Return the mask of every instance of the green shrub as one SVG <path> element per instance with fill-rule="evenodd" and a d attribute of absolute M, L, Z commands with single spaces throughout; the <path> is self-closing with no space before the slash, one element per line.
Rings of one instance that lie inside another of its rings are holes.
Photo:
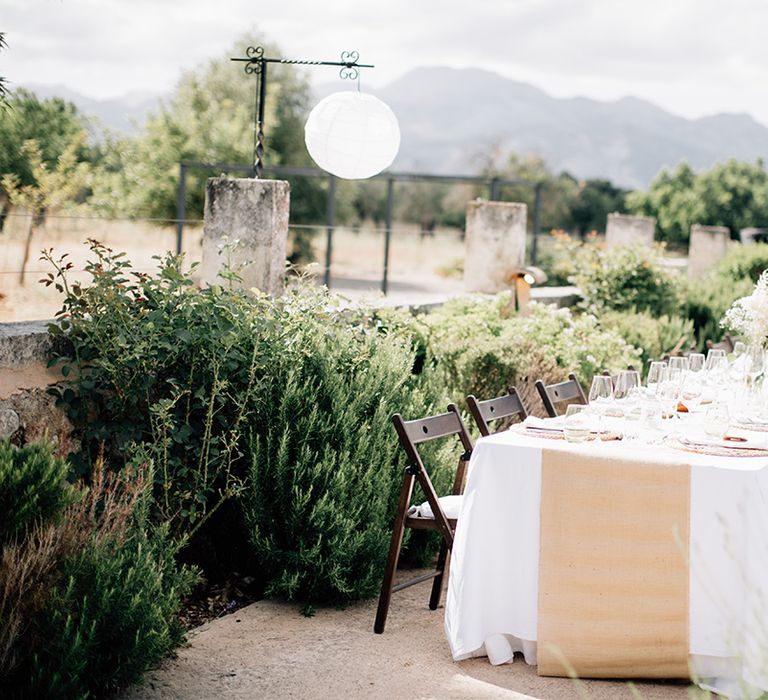
<path fill-rule="evenodd" d="M 630 345 L 641 350 L 640 364 L 636 367 L 642 371 L 650 360 L 657 360 L 674 350 L 686 350 L 696 339 L 693 321 L 676 316 L 662 316 L 654 319 L 650 314 L 612 311 L 601 315 L 600 322 L 602 327 L 616 332 Z"/>
<path fill-rule="evenodd" d="M 606 369 L 615 372 L 629 364 L 638 362 L 639 352 L 627 344 L 616 332 L 602 328 L 593 315 L 573 315 L 569 310 L 533 303 L 526 315 L 517 315 L 511 309 L 511 294 L 504 293 L 491 297 L 464 297 L 448 302 L 440 309 L 424 318 L 428 331 L 428 354 L 439 375 L 455 401 L 463 404 L 465 396 L 471 392 L 483 398 L 498 395 L 509 385 L 517 385 L 531 409 L 538 407 L 538 400 L 533 393 L 532 383 L 539 378 L 549 383 L 564 379 L 570 371 L 577 373 L 581 381 L 588 384 L 594 375 Z"/>
<path fill-rule="evenodd" d="M 0 613 L 4 622 L 0 637 L 0 683 L 12 697 L 41 697 L 86 698 L 104 694 L 139 679 L 141 674 L 180 644 L 183 634 L 177 618 L 181 597 L 189 590 L 195 577 L 189 569 L 178 567 L 174 559 L 177 549 L 164 529 L 154 528 L 147 519 L 151 482 L 141 474 L 129 473 L 104 477 L 102 468 L 96 468 L 91 488 L 85 491 L 49 525 L 38 524 L 26 531 L 24 538 L 4 545 L 0 565 Z"/>
<path fill-rule="evenodd" d="M 685 297 L 685 314 L 693 323 L 699 348 L 703 349 L 707 340 L 716 342 L 722 338 L 725 332 L 720 323 L 724 316 L 726 311 L 736 299 L 751 294 L 755 284 L 748 278 L 742 278 L 738 280 L 732 280 L 719 275 L 714 271 L 697 280 L 688 282 Z"/>
<path fill-rule="evenodd" d="M 583 248 L 577 262 L 578 271 L 572 279 L 583 293 L 583 308 L 598 315 L 607 310 L 647 312 L 654 316 L 671 315 L 679 312 L 682 297 L 681 286 L 674 273 L 667 270 L 661 265 L 659 252 L 655 249 L 644 248 L 640 246 L 617 247 L 609 249 L 592 246 Z"/>
<path fill-rule="evenodd" d="M 54 456 L 49 446 L 32 444 L 18 449 L 7 441 L 0 441 L 0 543 L 23 537 L 33 526 L 46 523 L 60 514 L 71 499 L 71 493 L 66 481 L 68 466 L 65 461 Z"/>
<path fill-rule="evenodd" d="M 291 327 L 294 343 L 275 359 L 265 387 L 265 398 L 253 439 L 249 477 L 242 501 L 255 552 L 267 582 L 267 594 L 318 601 L 343 601 L 374 595 L 380 585 L 404 463 L 389 417 L 396 409 L 410 419 L 435 410 L 435 399 L 424 395 L 411 372 L 414 360 L 412 349 L 396 334 L 366 333 L 359 327 L 335 328 L 303 316 L 285 321 Z M 438 462 L 430 475 L 438 490 L 447 494 L 455 462 Z"/>
<path fill-rule="evenodd" d="M 51 592 L 39 626 L 42 642 L 32 661 L 31 683 L 37 695 L 43 697 L 98 697 L 139 680 L 144 672 L 181 644 L 184 633 L 177 616 L 182 596 L 189 592 L 195 579 L 193 572 L 177 566 L 174 558 L 177 550 L 164 527 L 156 528 L 148 522 L 148 492 L 141 479 L 114 479 L 101 494 L 98 479 L 91 492 L 90 502 L 101 507 L 96 518 L 83 509 L 69 514 L 80 544 L 63 558 L 58 582 Z"/>
<path fill-rule="evenodd" d="M 761 273 L 768 268 L 768 244 L 759 243 L 751 245 L 732 245 L 726 255 L 715 267 L 713 271 L 714 275 L 725 280 L 738 281 L 749 279 L 752 284 L 756 283 Z"/>

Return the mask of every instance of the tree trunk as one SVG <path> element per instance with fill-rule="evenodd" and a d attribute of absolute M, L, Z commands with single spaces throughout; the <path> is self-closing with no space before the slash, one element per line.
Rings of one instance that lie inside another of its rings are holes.
<path fill-rule="evenodd" d="M 10 212 L 11 206 L 10 199 L 6 197 L 3 202 L 2 207 L 0 210 L 0 234 L 2 234 L 4 229 L 5 224 L 8 216 Z"/>

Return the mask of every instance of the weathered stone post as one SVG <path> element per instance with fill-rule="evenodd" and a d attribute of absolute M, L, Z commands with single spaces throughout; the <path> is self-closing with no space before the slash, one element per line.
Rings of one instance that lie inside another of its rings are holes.
<path fill-rule="evenodd" d="M 613 213 L 608 215 L 606 229 L 606 247 L 626 246 L 631 245 L 651 246 L 653 244 L 656 219 L 652 217 L 628 215 Z"/>
<path fill-rule="evenodd" d="M 206 186 L 202 256 L 200 279 L 201 285 L 226 283 L 219 274 L 227 266 L 242 277 L 241 286 L 246 289 L 255 288 L 276 296 L 283 293 L 289 216 L 290 184 L 284 181 L 218 177 L 208 179 Z"/>
<path fill-rule="evenodd" d="M 719 262 L 727 252 L 730 235 L 729 228 L 720 226 L 702 226 L 697 224 L 692 227 L 690 235 L 688 259 L 688 276 L 694 278 L 699 277 L 707 270 Z"/>
<path fill-rule="evenodd" d="M 524 266 L 527 228 L 527 205 L 522 203 L 492 202 L 476 200 L 468 204 L 466 220 L 466 247 L 464 281 L 466 291 L 471 292 L 493 293 L 507 289 L 513 284 L 511 274 L 514 268 Z"/>

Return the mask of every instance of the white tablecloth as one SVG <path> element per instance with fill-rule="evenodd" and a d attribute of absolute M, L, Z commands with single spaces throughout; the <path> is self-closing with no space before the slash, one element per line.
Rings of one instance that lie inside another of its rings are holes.
<path fill-rule="evenodd" d="M 493 665 L 512 661 L 514 652 L 523 652 L 526 662 L 536 664 L 537 607 L 539 551 L 539 516 L 542 448 L 572 450 L 587 454 L 615 452 L 617 458 L 642 460 L 645 456 L 668 452 L 670 459 L 691 464 L 690 583 L 690 651 L 692 668 L 699 684 L 736 698 L 755 698 L 768 688 L 768 458 L 725 458 L 683 452 L 665 447 L 616 442 L 596 442 L 576 445 L 506 432 L 479 440 L 473 452 L 465 495 L 458 522 L 450 569 L 445 626 L 454 660 L 487 655 Z"/>

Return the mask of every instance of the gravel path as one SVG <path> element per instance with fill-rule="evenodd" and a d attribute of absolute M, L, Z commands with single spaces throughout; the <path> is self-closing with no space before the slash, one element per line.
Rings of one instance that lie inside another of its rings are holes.
<path fill-rule="evenodd" d="M 627 683 L 602 681 L 581 681 L 578 686 L 568 679 L 538 678 L 535 670 L 516 657 L 514 664 L 494 667 L 484 658 L 453 663 L 443 631 L 443 610 L 428 610 L 429 584 L 420 584 L 394 595 L 385 634 L 376 636 L 372 630 L 376 601 L 365 602 L 342 609 L 319 609 L 311 619 L 301 616 L 296 605 L 264 600 L 190 632 L 188 645 L 179 651 L 178 656 L 147 675 L 144 685 L 123 693 L 119 700 L 157 700 L 253 698 L 300 698 L 310 700 L 332 698 L 444 699 L 483 698 L 562 700 L 567 698 L 671 700 L 699 697 L 684 683 L 636 683 L 634 692 Z"/>

